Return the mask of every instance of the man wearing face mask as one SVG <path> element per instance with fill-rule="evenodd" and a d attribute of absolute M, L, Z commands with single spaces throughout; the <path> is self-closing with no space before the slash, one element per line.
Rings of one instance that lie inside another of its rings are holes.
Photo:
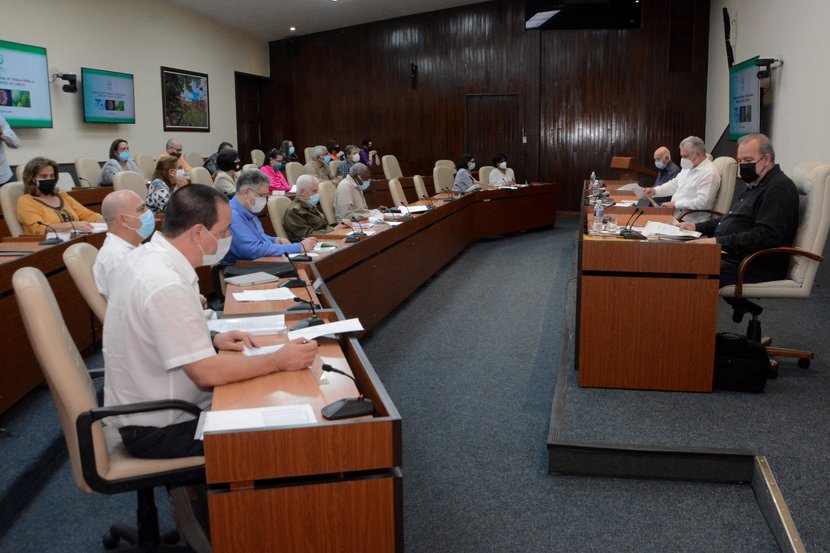
<path fill-rule="evenodd" d="M 183 157 L 182 155 L 183 151 L 183 147 L 181 141 L 176 138 L 171 138 L 166 142 L 165 151 L 158 155 L 157 159 L 166 155 L 175 157 L 179 160 L 177 167 L 189 174 L 191 167 Z"/>
<path fill-rule="evenodd" d="M 350 170 L 348 175 L 337 185 L 335 201 L 335 214 L 337 220 L 353 219 L 365 218 L 369 216 L 370 212 L 365 200 L 363 193 L 371 184 L 370 172 L 367 166 L 361 163 L 355 163 Z"/>
<path fill-rule="evenodd" d="M 792 245 L 798 228 L 799 205 L 798 191 L 791 179 L 784 174 L 775 162 L 775 152 L 769 138 L 762 134 L 746 135 L 738 141 L 737 160 L 740 165 L 740 177 L 747 184 L 747 188 L 739 197 L 729 212 L 721 218 L 695 223 L 681 222 L 679 226 L 685 229 L 696 230 L 710 237 L 694 240 L 689 243 L 717 243 L 725 253 L 721 261 L 720 286 L 735 284 L 740 263 L 746 256 L 763 249 Z M 749 265 L 744 282 L 761 282 L 785 278 L 789 265 L 789 256 L 785 254 L 769 254 L 761 257 Z"/>
<path fill-rule="evenodd" d="M 336 176 L 334 180 L 335 184 L 339 183 L 342 179 L 346 177 L 354 164 L 360 162 L 360 148 L 355 145 L 348 145 L 345 149 L 345 159 L 338 166 Z"/>
<path fill-rule="evenodd" d="M 330 231 L 331 226 L 319 206 L 319 184 L 316 178 L 308 175 L 301 175 L 298 179 L 295 199 L 285 213 L 283 223 L 285 229 L 292 241 L 296 242 L 310 236 L 324 235 Z M 351 226 L 349 221 L 343 219 L 342 223 L 347 226 Z"/>
<path fill-rule="evenodd" d="M 177 190 L 171 197 L 160 232 L 155 233 L 150 241 L 126 256 L 124 268 L 110 293 L 103 335 L 105 367 L 104 403 L 108 406 L 165 399 L 185 400 L 204 408 L 210 407 L 213 387 L 279 371 L 293 371 L 308 367 L 318 352 L 316 341 L 292 341 L 276 352 L 262 356 L 217 356 L 217 350 L 240 350 L 253 345 L 250 335 L 240 331 L 210 334 L 200 303 L 196 267 L 213 264 L 225 254 L 230 245 L 231 210 L 224 195 L 208 186 L 189 186 Z M 204 454 L 202 442 L 194 439 L 197 420 L 191 413 L 175 410 L 109 417 L 108 424 L 118 428 L 125 446 L 132 455 L 143 458 L 173 458 Z"/>
<path fill-rule="evenodd" d="M 660 146 L 654 153 L 654 162 L 658 172 L 654 185 L 656 187 L 664 184 L 674 179 L 680 173 L 681 168 L 672 161 L 669 149 L 664 146 Z M 664 197 L 655 197 L 654 200 L 658 203 L 668 202 L 672 199 L 669 195 Z"/>
<path fill-rule="evenodd" d="M 221 261 L 227 264 L 232 264 L 239 260 L 253 260 L 268 256 L 281 256 L 287 254 L 313 250 L 317 242 L 316 238 L 307 238 L 300 243 L 292 244 L 279 238 L 267 235 L 257 215 L 266 207 L 269 191 L 270 179 L 257 168 L 241 173 L 236 184 L 236 194 L 230 202 L 232 213 L 231 235 L 232 239 L 230 249 Z"/>
<path fill-rule="evenodd" d="M 130 190 L 119 190 L 108 194 L 104 199 L 101 206 L 101 213 L 107 225 L 107 235 L 103 245 L 99 251 L 92 269 L 93 275 L 98 291 L 107 299 L 118 278 L 118 274 L 123 267 L 125 256 L 153 233 L 155 226 L 155 217 L 138 194 Z"/>
<path fill-rule="evenodd" d="M 328 172 L 328 164 L 331 160 L 330 154 L 325 146 L 320 145 L 312 148 L 310 155 L 311 160 L 308 160 L 304 167 L 303 173 L 309 175 L 316 177 L 319 181 L 330 180 L 330 176 Z"/>
<path fill-rule="evenodd" d="M 720 183 L 720 177 L 712 162 L 708 159 L 703 141 L 699 137 L 689 136 L 680 143 L 681 163 L 681 171 L 678 176 L 666 183 L 645 190 L 646 194 L 653 197 L 671 197 L 670 201 L 660 203 L 664 207 L 673 207 L 676 218 L 685 210 L 702 210 L 711 209 L 714 203 Z M 710 216 L 704 213 L 694 213 L 685 218 L 691 222 L 705 221 Z"/>

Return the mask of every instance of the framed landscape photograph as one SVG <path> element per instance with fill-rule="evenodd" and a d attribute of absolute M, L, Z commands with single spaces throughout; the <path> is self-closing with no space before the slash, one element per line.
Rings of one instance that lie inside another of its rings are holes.
<path fill-rule="evenodd" d="M 161 67 L 162 99 L 164 131 L 185 131 L 210 132 L 208 74 L 165 67 Z"/>

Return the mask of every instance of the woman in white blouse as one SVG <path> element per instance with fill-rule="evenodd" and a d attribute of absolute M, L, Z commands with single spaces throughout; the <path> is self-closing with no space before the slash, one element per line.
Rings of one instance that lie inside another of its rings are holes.
<path fill-rule="evenodd" d="M 516 184 L 513 170 L 507 167 L 507 159 L 504 154 L 498 153 L 493 159 L 493 165 L 494 169 L 489 173 L 489 185 L 494 187 L 503 186 L 513 186 Z"/>

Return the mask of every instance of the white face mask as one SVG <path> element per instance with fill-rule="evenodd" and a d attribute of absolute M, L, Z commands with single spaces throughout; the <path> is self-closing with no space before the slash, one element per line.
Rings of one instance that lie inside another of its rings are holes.
<path fill-rule="evenodd" d="M 507 163 L 505 162 L 500 162 L 498 165 L 499 168 L 502 169 L 506 169 L 507 167 Z"/>
<path fill-rule="evenodd" d="M 253 205 L 248 208 L 252 213 L 260 213 L 265 207 L 267 203 L 267 197 L 260 196 L 255 198 Z M 253 192 L 250 193 L 253 194 Z"/>
<path fill-rule="evenodd" d="M 681 169 L 688 170 L 690 170 L 694 168 L 694 164 L 693 164 L 692 160 L 691 160 L 687 158 L 682 158 L 680 163 Z"/>
<path fill-rule="evenodd" d="M 360 155 L 358 154 L 353 154 L 351 157 L 351 161 L 357 163 L 355 162 L 359 162 L 360 158 Z"/>
<path fill-rule="evenodd" d="M 216 238 L 213 234 L 207 231 L 212 238 L 217 241 L 217 249 L 215 253 L 211 254 L 206 254 L 200 243 L 197 243 L 203 255 L 202 264 L 204 266 L 212 266 L 220 262 L 228 252 L 230 248 L 232 240 L 232 236 L 225 237 L 220 239 Z"/>

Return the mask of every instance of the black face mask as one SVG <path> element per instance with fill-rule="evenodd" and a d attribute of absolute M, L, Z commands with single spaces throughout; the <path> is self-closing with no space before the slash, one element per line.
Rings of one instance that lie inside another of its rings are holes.
<path fill-rule="evenodd" d="M 739 173 L 741 178 L 746 184 L 750 184 L 755 182 L 758 178 L 758 174 L 756 170 L 756 163 L 749 162 L 751 163 L 741 163 L 739 166 Z"/>
<path fill-rule="evenodd" d="M 37 182 L 40 193 L 44 195 L 52 195 L 55 189 L 57 181 L 56 179 L 39 179 Z"/>

